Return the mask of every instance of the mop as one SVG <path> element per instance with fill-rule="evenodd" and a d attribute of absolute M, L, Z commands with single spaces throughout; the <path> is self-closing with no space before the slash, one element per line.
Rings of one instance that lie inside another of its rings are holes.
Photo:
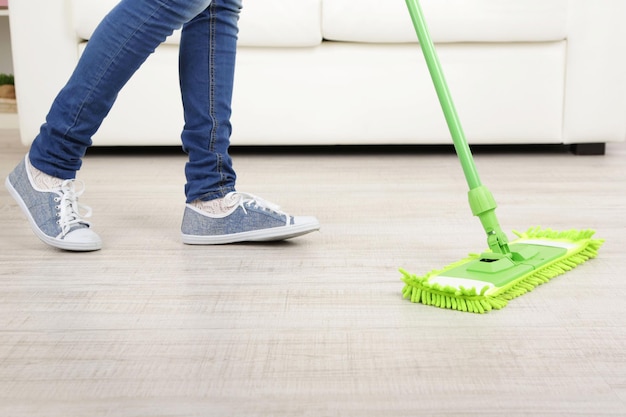
<path fill-rule="evenodd" d="M 450 132 L 469 187 L 469 204 L 473 215 L 478 217 L 487 236 L 488 250 L 479 254 L 471 254 L 466 258 L 438 270 L 434 270 L 421 277 L 400 269 L 404 283 L 403 297 L 411 302 L 468 312 L 481 313 L 505 307 L 510 300 L 526 293 L 538 286 L 590 259 L 595 257 L 604 240 L 593 238 L 594 229 L 558 231 L 534 227 L 524 232 L 512 232 L 518 237 L 510 242 L 500 226 L 495 213 L 497 205 L 491 192 L 481 182 L 446 82 L 418 0 L 405 0 Z"/>

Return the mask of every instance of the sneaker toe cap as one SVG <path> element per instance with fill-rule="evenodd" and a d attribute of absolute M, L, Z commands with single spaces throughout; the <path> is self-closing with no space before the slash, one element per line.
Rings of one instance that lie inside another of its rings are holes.
<path fill-rule="evenodd" d="M 102 241 L 100 237 L 93 231 L 89 228 L 81 228 L 72 231 L 65 236 L 63 240 L 67 245 L 71 246 L 73 250 L 85 250 L 85 251 L 101 249 L 102 245 Z"/>
<path fill-rule="evenodd" d="M 312 216 L 294 216 L 293 219 L 293 225 L 296 226 L 303 226 L 307 225 L 311 227 L 312 229 L 319 228 L 320 224 L 317 218 Z"/>

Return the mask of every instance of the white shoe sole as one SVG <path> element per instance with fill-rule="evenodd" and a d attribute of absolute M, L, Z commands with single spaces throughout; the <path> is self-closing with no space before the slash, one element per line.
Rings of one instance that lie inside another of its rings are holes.
<path fill-rule="evenodd" d="M 312 219 L 300 224 L 283 226 L 223 235 L 208 235 L 210 236 L 182 234 L 182 239 L 183 243 L 191 245 L 216 245 L 243 242 L 259 242 L 284 240 L 300 236 L 320 229 L 320 224 L 316 219 Z"/>

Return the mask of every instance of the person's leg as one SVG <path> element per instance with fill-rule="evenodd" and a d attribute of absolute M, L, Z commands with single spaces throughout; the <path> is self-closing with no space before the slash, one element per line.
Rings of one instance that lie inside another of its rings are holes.
<path fill-rule="evenodd" d="M 32 144 L 29 155 L 33 166 L 52 176 L 64 179 L 74 178 L 86 150 L 92 144 L 91 139 L 110 110 L 120 90 L 151 53 L 172 33 L 203 10 L 210 4 L 210 0 L 174 0 L 166 2 L 161 0 L 123 0 L 104 18 L 89 41 L 70 79 L 55 99 L 39 134 Z"/>
<path fill-rule="evenodd" d="M 183 27 L 180 51 L 180 78 L 185 117 L 185 125 L 182 135 L 183 148 L 190 156 L 185 170 L 187 181 L 185 189 L 187 202 L 181 229 L 183 242 L 189 244 L 223 244 L 244 241 L 280 240 L 301 235 L 319 229 L 319 222 L 314 217 L 293 217 L 281 211 L 279 207 L 250 194 L 235 192 L 236 177 L 228 151 L 232 129 L 230 122 L 237 40 L 237 21 L 242 4 L 241 0 L 214 0 L 207 9 Z"/>
<path fill-rule="evenodd" d="M 189 154 L 189 160 L 185 168 L 187 181 L 185 192 L 188 203 L 198 200 L 210 200 L 223 197 L 228 193 L 235 190 L 236 176 L 228 150 L 232 128 L 230 122 L 238 30 L 237 22 L 242 4 L 241 0 L 214 0 L 208 8 L 182 27 L 179 65 L 181 93 L 184 108 L 185 126 L 181 136 L 184 150 Z"/>
<path fill-rule="evenodd" d="M 78 198 L 82 191 L 76 189 L 74 179 L 86 150 L 91 144 L 91 137 L 97 130 L 113 104 L 119 91 L 137 69 L 162 41 L 176 29 L 208 7 L 210 0 L 123 0 L 105 17 L 92 36 L 72 76 L 54 101 L 44 124 L 32 145 L 29 153 L 5 181 L 7 188 L 27 217 L 35 234 L 46 243 L 62 249 L 80 251 L 99 250 L 103 244 L 84 217 L 89 217 L 90 210 L 81 213 Z"/>

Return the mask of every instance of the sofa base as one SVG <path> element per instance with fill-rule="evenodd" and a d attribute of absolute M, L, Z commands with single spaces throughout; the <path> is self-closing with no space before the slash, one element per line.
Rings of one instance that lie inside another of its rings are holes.
<path fill-rule="evenodd" d="M 606 151 L 606 143 L 579 143 L 570 145 L 571 152 L 576 155 L 584 155 L 588 156 L 597 155 L 604 155 Z"/>

